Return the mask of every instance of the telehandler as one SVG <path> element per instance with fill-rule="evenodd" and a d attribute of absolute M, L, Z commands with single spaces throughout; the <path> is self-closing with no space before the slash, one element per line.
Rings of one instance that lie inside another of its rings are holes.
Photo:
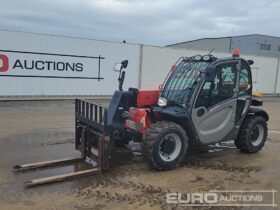
<path fill-rule="evenodd" d="M 108 108 L 87 101 L 76 99 L 75 104 L 75 149 L 81 151 L 81 157 L 19 165 L 15 166 L 16 170 L 25 170 L 69 163 L 90 159 L 96 161 L 96 167 L 90 169 L 28 181 L 25 186 L 32 186 L 100 172 L 109 169 L 110 159 L 114 158 L 113 153 L 114 149 L 126 145 L 131 141 L 141 143 L 142 156 L 151 166 L 158 170 L 168 170 L 177 167 L 186 155 L 189 146 L 196 145 L 208 145 L 225 141 L 234 140 L 235 145 L 241 152 L 250 153 L 255 153 L 261 150 L 267 139 L 267 123 L 269 116 L 265 111 L 255 106 L 262 106 L 262 102 L 254 97 L 252 93 L 252 75 L 250 66 L 255 62 L 240 57 L 240 51 L 237 49 L 233 51 L 232 57 L 224 58 L 218 58 L 212 55 L 200 55 L 180 58 L 171 69 L 164 82 L 157 90 L 145 90 L 130 88 L 126 91 L 122 89 L 125 76 L 125 69 L 128 64 L 127 60 L 115 65 L 114 71 L 119 72 L 119 88 L 114 94 Z"/>

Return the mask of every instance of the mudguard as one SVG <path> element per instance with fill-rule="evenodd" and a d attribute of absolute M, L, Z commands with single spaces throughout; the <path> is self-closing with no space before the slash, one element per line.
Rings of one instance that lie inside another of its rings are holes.
<path fill-rule="evenodd" d="M 250 115 L 258 115 L 262 117 L 267 121 L 269 120 L 269 116 L 267 112 L 261 109 L 253 107 L 250 107 L 247 114 Z"/>

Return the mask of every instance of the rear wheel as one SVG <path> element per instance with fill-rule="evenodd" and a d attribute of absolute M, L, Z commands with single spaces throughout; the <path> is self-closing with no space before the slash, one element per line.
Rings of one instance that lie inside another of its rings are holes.
<path fill-rule="evenodd" d="M 144 159 L 148 161 L 149 164 L 158 170 L 168 170 L 176 167 L 181 162 L 185 155 L 187 147 L 187 138 L 186 133 L 183 128 L 179 125 L 175 123 L 168 121 L 160 121 L 151 125 L 148 129 L 146 134 L 143 138 L 142 145 L 142 152 Z"/>
<path fill-rule="evenodd" d="M 235 140 L 235 144 L 238 149 L 243 152 L 248 153 L 255 153 L 261 150 L 265 143 L 267 138 L 267 123 L 265 119 L 263 117 L 254 115 L 256 116 L 250 116 L 245 119 L 239 132 L 238 138 Z"/>

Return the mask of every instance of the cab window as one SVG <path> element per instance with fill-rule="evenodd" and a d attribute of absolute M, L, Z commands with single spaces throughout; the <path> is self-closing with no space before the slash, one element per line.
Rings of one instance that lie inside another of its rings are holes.
<path fill-rule="evenodd" d="M 205 82 L 199 94 L 195 107 L 206 106 L 204 107 L 208 108 L 223 101 L 232 97 L 234 93 L 233 91 L 235 87 L 236 81 L 236 63 L 232 63 L 230 64 L 223 64 L 219 65 L 216 69 L 216 73 L 215 80 L 210 82 L 208 81 Z"/>
<path fill-rule="evenodd" d="M 244 61 L 242 61 L 241 69 L 240 73 L 239 82 L 239 95 L 250 94 L 251 89 L 250 82 L 250 73 L 248 64 Z"/>

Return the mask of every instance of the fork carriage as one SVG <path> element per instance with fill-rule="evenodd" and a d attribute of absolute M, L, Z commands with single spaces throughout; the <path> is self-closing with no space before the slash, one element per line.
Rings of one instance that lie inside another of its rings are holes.
<path fill-rule="evenodd" d="M 69 173 L 62 174 L 31 180 L 25 183 L 25 187 L 29 187 L 37 185 L 69 179 L 81 176 L 96 174 L 100 174 L 104 170 L 109 169 L 109 164 L 108 145 L 110 140 L 110 136 L 106 129 L 108 129 L 107 122 L 107 109 L 100 105 L 90 102 L 84 100 L 76 99 L 75 102 L 75 149 L 81 151 L 81 157 L 67 158 L 40 162 L 17 165 L 12 168 L 17 171 L 23 171 L 37 169 L 47 167 L 59 166 L 67 164 L 71 164 L 84 161 L 88 158 L 96 162 L 96 166 L 86 170 L 81 170 Z"/>

